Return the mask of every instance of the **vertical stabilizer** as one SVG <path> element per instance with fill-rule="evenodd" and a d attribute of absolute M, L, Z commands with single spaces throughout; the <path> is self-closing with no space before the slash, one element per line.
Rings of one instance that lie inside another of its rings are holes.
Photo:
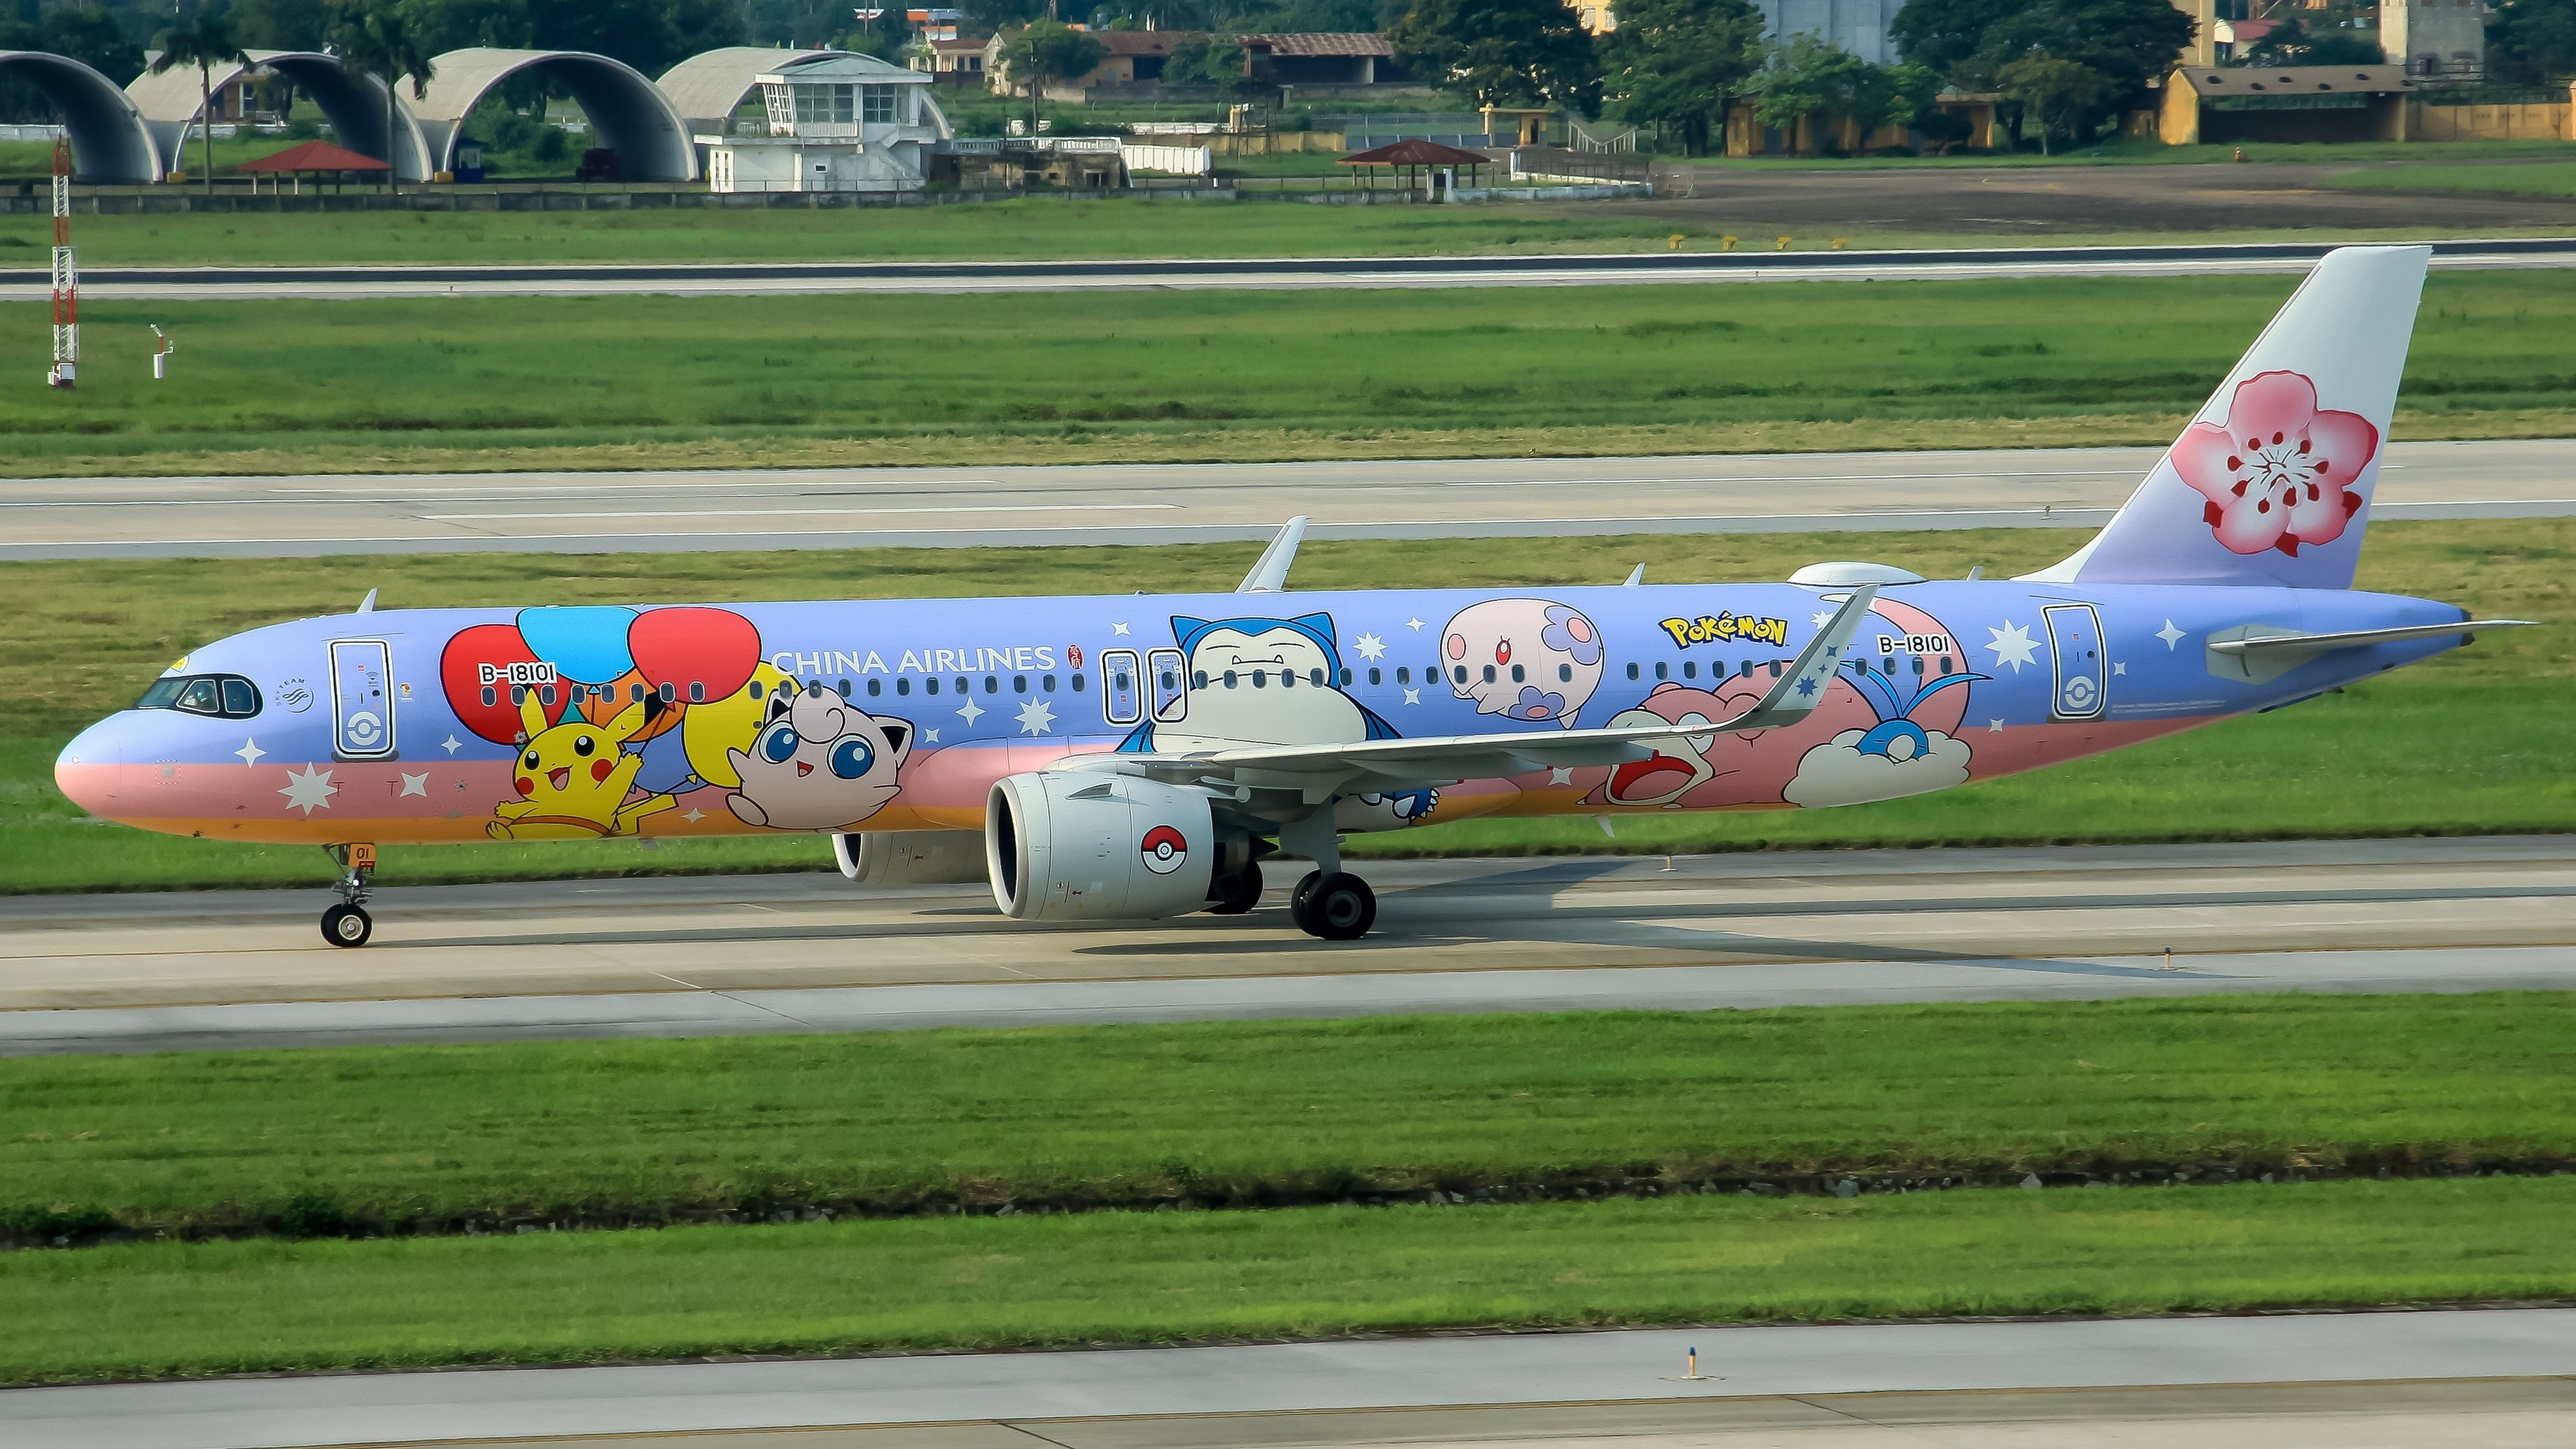
<path fill-rule="evenodd" d="M 2050 582 L 2220 584 L 2345 589 L 2351 586 L 2431 248 L 2340 247 L 2321 260 L 2111 522 L 2075 556 L 2028 578 Z"/>

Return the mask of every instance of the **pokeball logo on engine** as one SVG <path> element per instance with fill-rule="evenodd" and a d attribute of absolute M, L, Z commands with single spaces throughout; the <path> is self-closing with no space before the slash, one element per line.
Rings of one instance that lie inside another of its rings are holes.
<path fill-rule="evenodd" d="M 1140 843 L 1141 859 L 1146 868 L 1154 873 L 1167 875 L 1177 870 L 1185 863 L 1187 856 L 1186 839 L 1180 831 L 1168 825 L 1160 825 L 1147 832 Z"/>

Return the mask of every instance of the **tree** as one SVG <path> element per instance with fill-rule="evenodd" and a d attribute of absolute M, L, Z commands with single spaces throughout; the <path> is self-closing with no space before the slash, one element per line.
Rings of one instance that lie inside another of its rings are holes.
<path fill-rule="evenodd" d="M 2380 46 L 2347 33 L 2331 31 L 2311 36 L 2294 16 L 2280 23 L 2248 49 L 2247 58 L 2256 65 L 2374 65 L 2383 63 L 2384 53 Z"/>
<path fill-rule="evenodd" d="M 1011 77 L 1026 79 L 1031 99 L 1032 130 L 1038 113 L 1038 102 L 1046 83 L 1051 80 L 1072 81 L 1090 73 L 1107 57 L 1106 47 L 1090 34 L 1053 21 L 1036 21 L 1025 28 L 1004 49 L 1001 59 Z"/>
<path fill-rule="evenodd" d="M 343 69 L 363 83 L 370 75 L 380 79 L 385 88 L 387 186 L 390 195 L 398 189 L 398 159 L 395 79 L 408 73 L 415 101 L 425 97 L 427 83 L 435 77 L 430 47 L 401 12 L 386 8 L 367 11 L 344 10 L 334 38 Z"/>
<path fill-rule="evenodd" d="M 331 15 L 322 0 L 236 0 L 228 12 L 246 46 L 265 49 L 315 51 L 327 43 Z"/>
<path fill-rule="evenodd" d="M 1387 32 L 1397 60 L 1420 76 L 1473 99 L 1479 107 L 1543 102 L 1593 117 L 1599 114 L 1602 90 L 1600 63 L 1591 35 L 1582 29 L 1573 11 L 1558 0 L 1418 0 Z"/>
<path fill-rule="evenodd" d="M 2576 73 L 2576 0 L 2502 0 L 2487 27 L 2489 77 L 2510 84 L 2538 86 L 2565 80 Z"/>
<path fill-rule="evenodd" d="M 1745 82 L 1744 93 L 1753 99 L 1756 118 L 1767 128 L 1791 130 L 1803 119 L 1852 114 L 1875 106 L 1875 69 L 1838 45 L 1815 34 L 1802 32 L 1765 47 L 1764 65 Z"/>
<path fill-rule="evenodd" d="M 249 60 L 226 12 L 202 10 L 191 28 L 164 30 L 155 41 L 162 53 L 148 67 L 155 76 L 189 65 L 200 70 L 201 105 L 198 117 L 204 139 L 204 193 L 211 197 L 213 170 L 212 144 L 211 71 L 214 66 L 249 65 Z"/>
<path fill-rule="evenodd" d="M 42 43 L 27 47 L 72 57 L 92 66 L 120 85 L 130 84 L 146 68 L 143 48 L 132 39 L 114 15 L 104 8 L 68 5 L 55 7 L 43 17 L 39 31 Z"/>
<path fill-rule="evenodd" d="M 1663 136 L 1678 140 L 1686 156 L 1710 152 L 1712 135 L 1722 135 L 1725 110 L 1732 95 L 1760 63 L 1764 20 L 1745 0 L 1625 0 L 1619 11 L 1619 27 L 1599 41 L 1613 115 L 1624 122 L 1653 125 Z"/>
<path fill-rule="evenodd" d="M 2049 154 L 2049 136 L 2062 130 L 2074 139 L 2077 126 L 2110 89 L 2110 81 L 2099 72 L 2081 63 L 2035 52 L 1999 67 L 1996 78 L 2003 95 L 2040 122 L 2043 154 Z"/>
<path fill-rule="evenodd" d="M 2109 99 L 2131 96 L 2171 69 L 2194 38 L 2195 21 L 2167 0 L 1909 0 L 1889 27 L 1906 61 L 1926 66 L 1966 91 L 1994 90 L 2000 68 L 2037 50 L 2091 67 L 2110 81 Z"/>

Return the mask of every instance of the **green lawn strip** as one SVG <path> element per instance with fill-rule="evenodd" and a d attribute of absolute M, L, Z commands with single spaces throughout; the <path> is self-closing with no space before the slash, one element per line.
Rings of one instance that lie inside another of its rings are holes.
<path fill-rule="evenodd" d="M 2044 1175 L 2541 1171 L 2576 1160 L 2576 1077 L 2564 1069 L 2576 998 L 2550 992 L 2453 996 L 2297 996 L 1163 1025 L 625 1042 L 530 1043 L 24 1059 L 0 1064 L 0 1219 L 26 1240 L 95 1232 L 432 1234 L 523 1223 L 613 1226 L 806 1210 L 895 1214 L 1189 1202 L 1252 1207 L 1382 1193 L 1640 1191 L 1718 1180 L 2014 1181 Z"/>
<path fill-rule="evenodd" d="M 2326 699 L 2038 773 L 1910 799 L 1829 811 L 1627 817 L 1608 838 L 1589 820 L 1470 822 L 1354 841 L 1354 856 L 1562 851 L 1668 852 L 1792 846 L 1931 845 L 2576 830 L 2576 780 L 2562 767 L 2562 698 L 2576 671 L 2576 519 L 2379 523 L 2364 554 L 2362 586 L 2462 602 L 2483 616 L 2543 619 L 2549 627 L 2486 635 L 2469 648 Z M 84 816 L 52 786 L 52 759 L 76 729 L 131 700 L 168 661 L 215 637 L 279 619 L 344 610 L 372 587 L 392 606 L 888 597 L 1231 588 L 1258 549 L 1249 544 L 1154 548 L 804 551 L 735 554 L 394 556 L 277 560 L 126 560 L 0 564 L 0 670 L 15 686 L 0 702 L 0 893 L 327 884 L 332 871 L 321 851 L 149 836 Z M 1997 577 L 2053 563 L 2081 541 L 2075 530 L 1990 530 L 1902 534 L 1720 534 L 1550 540 L 1542 551 L 1510 539 L 1311 543 L 1297 563 L 1299 587 L 1606 583 L 1642 560 L 1656 582 L 1777 578 L 1817 558 L 1874 558 L 1953 578 L 1980 564 Z M 399 883 L 827 868 L 829 855 L 810 838 L 673 841 L 648 851 L 629 841 L 387 848 L 383 879 Z"/>
<path fill-rule="evenodd" d="M 0 1262 L 0 1379 L 17 1383 L 352 1368 L 1308 1338 L 1366 1331 L 2062 1313 L 2115 1315 L 2550 1298 L 2576 1293 L 2575 1179 L 2489 1179 L 2032 1193 L 1996 1190 L 1831 1201 L 1707 1197 L 1569 1204 L 926 1220 L 417 1241 L 133 1245 L 79 1253 L 20 1253 Z"/>
<path fill-rule="evenodd" d="M 2435 165 L 2400 166 L 2353 171 L 2325 178 L 2322 184 L 2343 189 L 2452 193 L 2503 193 L 2548 196 L 2576 196 L 2576 157 L 2568 157 L 2564 146 L 2558 159 L 2512 164 L 2465 166 Z"/>
<path fill-rule="evenodd" d="M 1820 428 L 1856 448 L 2020 441 L 2013 426 L 2081 420 L 2092 435 L 2167 437 L 2295 284 L 2295 277 L 2240 276 L 1458 291 L 1225 292 L 939 296 L 454 298 L 359 301 L 102 301 L 90 309 L 83 387 L 0 397 L 0 468 L 22 474 L 133 470 L 159 455 L 236 472 L 320 466 L 377 451 L 456 454 L 449 468 L 498 449 L 602 450 L 592 466 L 635 458 L 634 450 L 730 442 L 838 450 L 838 462 L 1116 457 L 1121 447 L 1207 457 L 1406 451 L 1590 451 L 1601 438 L 1760 449 Z M 2576 325 L 2576 272 L 2440 273 L 2429 284 L 2405 382 L 2412 436 L 2526 433 L 2536 418 L 2570 421 L 2563 339 Z M 147 322 L 223 346 L 151 381 Z M 42 350 L 44 319 L 27 311 L 0 317 L 0 347 Z M 1356 437 L 1310 450 L 1294 440 L 1347 433 Z"/>

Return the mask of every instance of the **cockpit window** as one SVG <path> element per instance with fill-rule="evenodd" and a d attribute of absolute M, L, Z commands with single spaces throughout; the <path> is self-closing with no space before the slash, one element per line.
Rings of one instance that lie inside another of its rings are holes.
<path fill-rule="evenodd" d="M 244 718 L 256 716 L 262 708 L 260 696 L 253 682 L 240 676 L 170 676 L 156 679 L 134 706 L 138 709 L 173 709 L 211 717 Z"/>

